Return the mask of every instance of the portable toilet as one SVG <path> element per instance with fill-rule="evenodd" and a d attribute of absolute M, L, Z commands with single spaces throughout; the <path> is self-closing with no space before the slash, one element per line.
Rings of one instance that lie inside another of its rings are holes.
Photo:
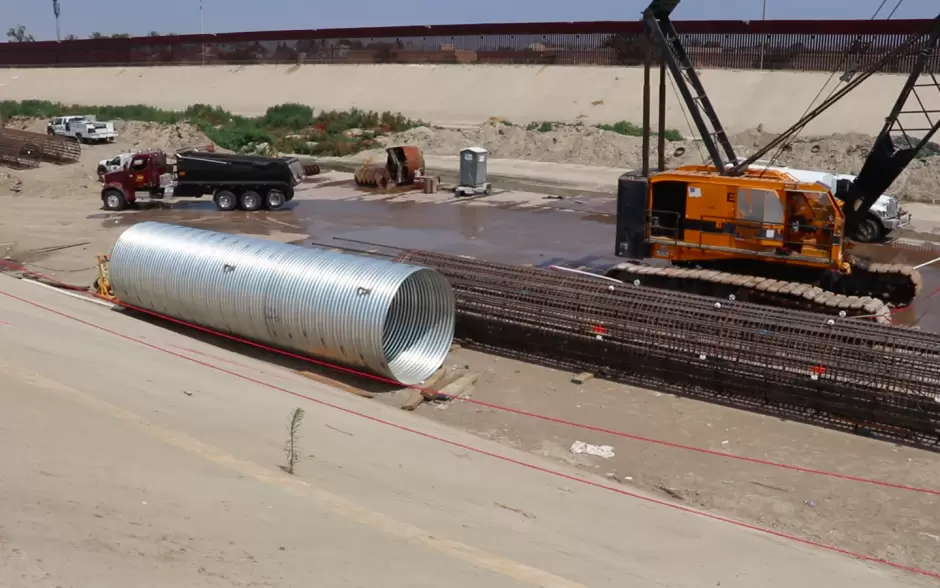
<path fill-rule="evenodd" d="M 459 182 L 460 186 L 471 188 L 477 188 L 485 186 L 488 182 L 487 177 L 487 150 L 479 147 L 469 147 L 464 149 L 460 153 Z"/>

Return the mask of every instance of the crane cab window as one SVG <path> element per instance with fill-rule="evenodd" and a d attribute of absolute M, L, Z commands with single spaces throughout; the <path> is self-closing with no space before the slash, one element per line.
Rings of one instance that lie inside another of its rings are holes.
<path fill-rule="evenodd" d="M 831 201 L 827 193 L 821 192 L 797 192 L 787 192 L 788 213 L 791 218 L 789 222 L 793 222 L 793 217 L 801 217 L 807 220 L 808 223 L 814 221 L 826 223 L 833 221 L 835 214 Z"/>
<path fill-rule="evenodd" d="M 737 205 L 737 219 L 749 224 L 762 225 L 782 225 L 784 221 L 784 208 L 776 191 L 750 188 L 738 188 L 736 201 Z"/>
<path fill-rule="evenodd" d="M 145 169 L 147 165 L 147 161 L 144 159 L 133 159 L 131 168 L 135 171 L 140 171 Z"/>

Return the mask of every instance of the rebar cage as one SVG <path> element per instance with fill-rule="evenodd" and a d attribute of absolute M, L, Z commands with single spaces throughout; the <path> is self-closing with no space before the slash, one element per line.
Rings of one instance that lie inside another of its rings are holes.
<path fill-rule="evenodd" d="M 27 167 L 36 167 L 40 161 L 57 164 L 66 164 L 78 162 L 82 152 L 81 145 L 75 138 L 43 134 L 8 128 L 0 128 L 0 145 L 21 145 L 20 152 L 24 146 L 28 148 L 30 161 L 35 161 L 35 165 L 30 165 Z"/>

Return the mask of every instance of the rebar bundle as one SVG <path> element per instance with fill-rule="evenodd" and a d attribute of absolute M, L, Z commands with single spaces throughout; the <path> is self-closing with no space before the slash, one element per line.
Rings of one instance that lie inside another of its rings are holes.
<path fill-rule="evenodd" d="M 50 135 L 0 127 L 0 145 L 20 145 L 19 152 L 26 151 L 30 160 L 35 162 L 35 165 L 30 165 L 26 167 L 37 167 L 39 161 L 57 164 L 67 164 L 79 161 L 81 154 L 81 145 L 75 138 Z"/>
<path fill-rule="evenodd" d="M 436 269 L 450 280 L 457 297 L 457 337 L 483 349 L 560 368 L 593 372 L 608 378 L 718 402 L 923 445 L 937 445 L 940 440 L 940 335 L 870 322 L 660 290 L 531 267 L 520 267 L 420 251 L 405 251 L 395 259 Z"/>

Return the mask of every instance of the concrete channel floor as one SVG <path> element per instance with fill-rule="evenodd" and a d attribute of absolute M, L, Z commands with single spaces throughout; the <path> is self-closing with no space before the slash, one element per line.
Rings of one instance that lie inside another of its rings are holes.
<path fill-rule="evenodd" d="M 412 415 L 336 391 L 283 368 L 213 347 L 100 306 L 9 277 L 0 277 L 0 447 L 0 585 L 12 588 L 40 586 L 322 586 L 585 586 L 678 587 L 927 586 L 923 579 L 581 483 L 576 478 L 604 484 L 603 480 Z M 301 430 L 303 455 L 294 477 L 280 471 L 289 414 L 298 405 L 308 411 Z M 475 452 L 469 448 L 564 473 L 566 479 Z M 211 349 L 217 361 L 190 360 Z"/>

